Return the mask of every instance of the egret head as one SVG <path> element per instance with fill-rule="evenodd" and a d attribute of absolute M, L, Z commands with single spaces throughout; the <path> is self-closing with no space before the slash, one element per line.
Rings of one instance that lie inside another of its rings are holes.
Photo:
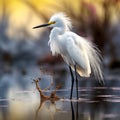
<path fill-rule="evenodd" d="M 70 19 L 63 13 L 58 13 L 54 15 L 50 18 L 50 19 L 48 23 L 44 24 L 34 27 L 32 28 L 35 29 L 36 28 L 48 26 L 53 28 L 54 27 L 64 28 L 64 29 L 68 30 L 72 27 Z"/>

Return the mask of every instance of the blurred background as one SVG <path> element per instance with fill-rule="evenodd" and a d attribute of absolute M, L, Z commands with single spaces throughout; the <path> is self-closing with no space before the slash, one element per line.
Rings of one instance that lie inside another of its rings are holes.
<path fill-rule="evenodd" d="M 100 85 L 95 81 L 93 77 L 89 78 L 83 78 L 79 81 L 79 85 L 81 90 L 79 95 L 83 98 L 85 97 L 94 98 L 94 100 L 101 100 L 108 101 L 117 103 L 112 109 L 111 108 L 111 104 L 106 103 L 106 112 L 109 108 L 112 110 L 107 113 L 113 114 L 113 118 L 120 113 L 118 110 L 120 99 L 120 61 L 120 0 L 70 0 L 6 0 L 0 0 L 0 69 L 0 119 L 7 119 L 8 110 L 8 108 L 15 108 L 16 106 L 21 109 L 22 109 L 18 103 L 12 101 L 16 99 L 17 102 L 22 99 L 26 99 L 25 98 L 24 94 L 30 96 L 27 99 L 37 98 L 38 95 L 32 94 L 35 87 L 32 83 L 32 80 L 35 78 L 41 77 L 43 81 L 41 87 L 42 88 L 51 84 L 51 80 L 55 81 L 52 87 L 55 88 L 57 84 L 62 84 L 62 88 L 69 88 L 71 83 L 70 76 L 68 71 L 68 67 L 63 61 L 60 57 L 52 57 L 47 43 L 49 39 L 49 35 L 50 31 L 49 28 L 46 28 L 33 30 L 32 27 L 40 24 L 48 22 L 49 18 L 54 14 L 60 12 L 64 12 L 69 16 L 72 21 L 73 27 L 72 31 L 88 39 L 97 45 L 100 50 L 103 57 L 103 69 L 105 81 L 105 85 L 101 93 Z M 90 87 L 92 90 L 92 92 L 87 89 L 86 93 L 82 93 L 82 88 L 86 87 L 85 88 Z M 104 96 L 95 96 L 99 94 L 99 92 L 95 91 L 100 89 L 100 94 Z M 90 108 L 95 110 L 96 104 Z M 69 94 L 65 94 L 64 97 L 69 97 Z M 11 114 L 11 119 L 13 120 L 12 112 Z M 106 118 L 112 117 L 108 115 Z M 95 115 L 94 119 L 97 120 Z M 96 86 L 99 88 L 97 90 Z M 101 106 L 99 110 L 101 110 Z M 61 95 L 61 93 L 58 94 Z"/>
<path fill-rule="evenodd" d="M 120 67 L 120 42 L 119 38 L 120 32 L 119 28 L 120 10 L 120 0 L 97 0 L 96 2 L 93 0 L 75 0 L 74 2 L 71 0 L 49 0 L 51 1 L 45 0 L 44 1 L 38 0 L 0 0 L 0 53 L 1 51 L 0 57 L 1 63 L 7 63 L 11 64 L 17 61 L 17 62 L 21 60 L 28 59 L 30 61 L 34 59 L 40 59 L 46 56 L 50 52 L 47 46 L 47 42 L 49 38 L 49 32 L 48 28 L 36 30 L 32 30 L 32 27 L 46 22 L 47 22 L 52 14 L 59 12 L 65 12 L 72 20 L 73 26 L 73 31 L 82 36 L 87 38 L 96 44 L 102 52 L 104 60 L 104 64 L 106 67 L 111 69 Z"/>

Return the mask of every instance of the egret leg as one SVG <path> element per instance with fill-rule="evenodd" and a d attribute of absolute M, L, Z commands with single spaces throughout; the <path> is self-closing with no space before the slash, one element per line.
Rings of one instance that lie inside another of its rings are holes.
<path fill-rule="evenodd" d="M 74 78 L 71 67 L 69 66 L 71 77 L 72 81 L 71 86 L 70 99 L 72 99 L 73 88 L 74 82 Z"/>
<path fill-rule="evenodd" d="M 78 83 L 77 74 L 76 65 L 73 67 L 75 68 L 75 72 L 76 82 L 76 88 L 77 100 L 78 98 Z"/>

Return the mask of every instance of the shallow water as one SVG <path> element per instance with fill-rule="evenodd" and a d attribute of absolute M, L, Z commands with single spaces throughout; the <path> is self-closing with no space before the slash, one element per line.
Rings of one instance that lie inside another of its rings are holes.
<path fill-rule="evenodd" d="M 70 91 L 71 79 L 66 65 L 46 66 L 38 66 L 34 64 L 30 64 L 26 67 L 23 62 L 22 65 L 18 66 L 14 65 L 15 66 L 5 66 L 0 72 L 0 120 L 28 120 L 26 119 L 33 120 L 88 120 L 120 120 L 120 77 L 119 70 L 116 71 L 106 72 L 105 77 L 105 86 L 100 85 L 97 81 L 92 78 L 88 79 L 84 78 L 79 78 L 79 100 L 76 100 L 76 90 L 74 85 L 74 93 L 72 101 L 69 99 Z M 39 85 L 41 89 L 50 88 L 47 90 L 43 90 L 44 94 L 48 96 L 57 88 L 55 87 L 59 85 L 62 87 L 56 90 L 56 95 L 60 97 L 59 101 L 41 100 L 41 99 L 33 81 L 33 79 L 38 79 L 36 78 L 41 78 Z"/>

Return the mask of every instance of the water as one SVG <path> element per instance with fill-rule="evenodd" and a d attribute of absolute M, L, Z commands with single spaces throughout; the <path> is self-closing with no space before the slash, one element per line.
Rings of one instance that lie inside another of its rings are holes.
<path fill-rule="evenodd" d="M 108 72 L 105 73 L 105 86 L 100 85 L 97 81 L 92 78 L 88 79 L 84 78 L 79 78 L 79 100 L 76 100 L 76 90 L 74 85 L 74 93 L 72 101 L 69 99 L 70 91 L 71 80 L 69 72 L 67 66 L 63 64 L 54 66 L 42 65 L 44 66 L 37 66 L 36 64 L 32 63 L 27 64 L 22 62 L 17 65 L 4 65 L 0 73 L 0 120 L 28 120 L 26 119 L 33 120 L 88 120 L 119 120 L 120 118 L 120 77 L 119 70 Z M 58 100 L 45 100 L 41 99 L 34 83 L 33 80 L 33 79 L 42 78 L 39 82 L 40 88 L 47 90 L 43 90 L 44 95 L 49 96 L 56 89 L 56 94 L 60 99 Z M 60 86 L 62 88 L 57 89 L 56 86 Z"/>

